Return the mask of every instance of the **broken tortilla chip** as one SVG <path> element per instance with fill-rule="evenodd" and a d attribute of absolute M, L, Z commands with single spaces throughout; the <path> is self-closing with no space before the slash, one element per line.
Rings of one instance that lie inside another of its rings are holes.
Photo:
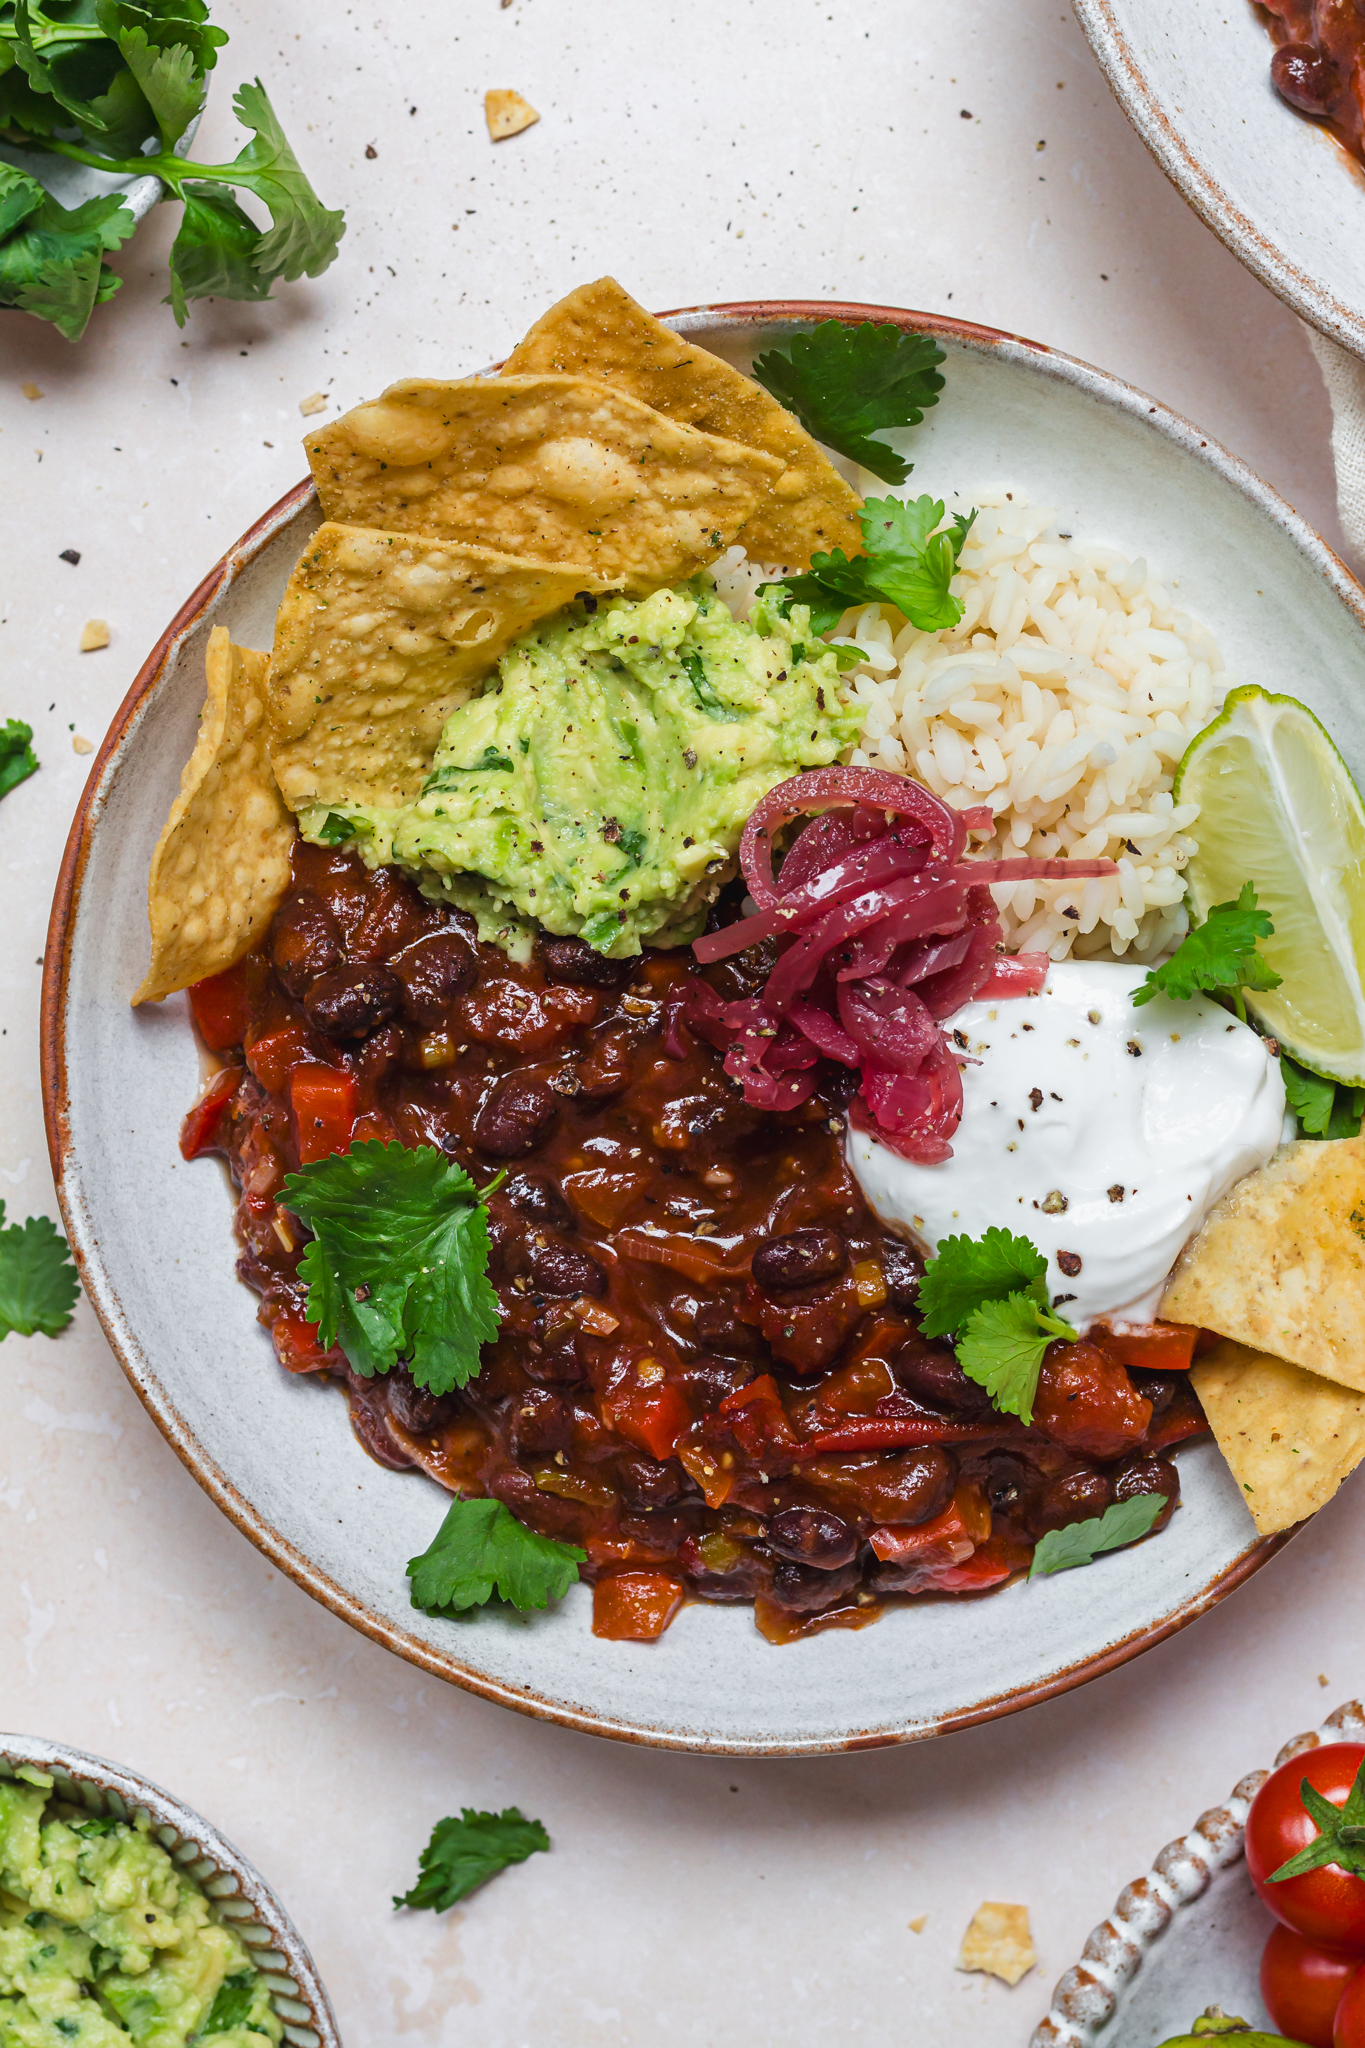
<path fill-rule="evenodd" d="M 532 328 L 504 365 L 504 375 L 557 372 L 590 374 L 624 390 L 671 419 L 765 452 L 782 460 L 784 471 L 737 538 L 754 562 L 808 568 L 813 553 L 839 547 L 852 555 L 866 551 L 857 513 L 861 500 L 798 421 L 757 383 L 720 358 L 671 331 L 635 301 L 613 278 L 604 277 L 575 291 L 549 310 Z"/>
<path fill-rule="evenodd" d="M 579 590 L 599 588 L 589 567 L 521 560 L 422 536 L 327 523 L 310 539 L 294 571 L 278 612 L 269 683 L 270 758 L 281 792 L 293 810 L 324 803 L 397 806 L 419 795 L 445 721 L 519 633 L 567 603 Z"/>
<path fill-rule="evenodd" d="M 1220 1450 L 1241 1490 L 1259 1533 L 1265 1536 L 1289 1528 L 1323 1506 L 1365 1456 L 1365 1395 L 1277 1358 L 1226 1339 L 1194 1363 L 1190 1376 Z"/>
<path fill-rule="evenodd" d="M 588 565 L 600 584 L 647 591 L 682 580 L 730 545 L 784 470 L 778 457 L 680 425 L 595 377 L 547 375 L 436 382 L 408 379 L 306 438 L 305 446 L 325 513 L 331 520 L 427 535 L 541 560 Z"/>
<path fill-rule="evenodd" d="M 210 632 L 206 657 L 208 692 L 196 744 L 181 777 L 181 787 L 153 853 L 147 890 L 153 954 L 147 975 L 131 1001 L 155 1001 L 233 965 L 264 932 L 287 885 L 295 827 L 274 780 L 267 753 L 265 715 L 267 655 L 233 646 L 225 628 Z"/>
<path fill-rule="evenodd" d="M 963 1972 L 981 1971 L 994 1975 L 1010 1985 L 1017 1984 L 1037 1962 L 1031 1938 L 1028 1910 L 1023 1906 L 987 1901 L 979 1907 L 964 1935 L 956 1965 Z"/>
<path fill-rule="evenodd" d="M 1365 1392 L 1365 1137 L 1330 1141 L 1300 1140 L 1281 1147 L 1267 1165 L 1242 1180 L 1216 1207 L 1178 1263 L 1159 1308 L 1160 1318 L 1203 1326 L 1248 1347 L 1290 1361 L 1345 1386 Z"/>
<path fill-rule="evenodd" d="M 495 141 L 506 139 L 523 131 L 540 120 L 539 114 L 521 94 L 512 89 L 490 89 L 485 94 L 485 117 L 490 138 Z"/>

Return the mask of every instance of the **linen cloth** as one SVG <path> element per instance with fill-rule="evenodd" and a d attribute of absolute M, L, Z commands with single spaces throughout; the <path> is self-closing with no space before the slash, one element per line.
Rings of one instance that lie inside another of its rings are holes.
<path fill-rule="evenodd" d="M 1311 328 L 1305 329 L 1326 383 L 1333 414 L 1332 446 L 1335 465 L 1339 514 L 1354 569 L 1365 570 L 1365 361 Z"/>

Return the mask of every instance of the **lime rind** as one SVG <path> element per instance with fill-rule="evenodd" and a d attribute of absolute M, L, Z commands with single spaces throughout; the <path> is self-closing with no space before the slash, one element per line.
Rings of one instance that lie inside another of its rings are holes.
<path fill-rule="evenodd" d="M 1178 802 L 1198 802 L 1201 814 L 1192 829 L 1199 845 L 1185 873 L 1191 912 L 1202 919 L 1216 903 L 1233 900 L 1246 880 L 1255 883 L 1259 905 L 1271 913 L 1276 932 L 1259 950 L 1283 980 L 1276 991 L 1244 991 L 1247 1008 L 1293 1058 L 1316 1073 L 1354 1086 L 1365 1085 L 1365 803 L 1338 749 L 1316 716 L 1297 699 L 1245 685 L 1231 692 L 1220 715 L 1191 741 L 1177 768 L 1173 792 Z"/>

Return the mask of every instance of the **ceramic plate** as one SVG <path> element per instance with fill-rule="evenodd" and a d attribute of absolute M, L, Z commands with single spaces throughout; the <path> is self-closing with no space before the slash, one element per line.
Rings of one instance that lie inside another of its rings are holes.
<path fill-rule="evenodd" d="M 57 1797 L 98 1818 L 130 1819 L 144 1813 L 151 1821 L 153 1834 L 171 1856 L 204 1889 L 217 1916 L 231 1926 L 245 1944 L 264 1979 L 283 2030 L 284 2048 L 340 2048 L 340 2039 L 326 1993 L 308 1951 L 279 1899 L 253 1866 L 206 1821 L 150 1781 L 129 1770 L 76 1749 L 25 1736 L 0 1734 L 0 1778 L 13 1778 L 26 1766 L 51 1775 Z"/>
<path fill-rule="evenodd" d="M 279 1370 L 252 1294 L 233 1277 L 232 1201 L 221 1170 L 179 1160 L 177 1122 L 200 1088 L 200 1064 L 183 997 L 133 1012 L 127 999 L 145 969 L 147 862 L 196 734 L 208 628 L 221 622 L 241 644 L 268 648 L 276 606 L 298 551 L 320 517 L 310 485 L 301 485 L 258 523 L 189 600 L 146 664 L 99 752 L 68 844 L 55 902 L 45 970 L 44 1079 L 50 1146 L 64 1216 L 93 1304 L 132 1383 L 180 1457 L 240 1528 L 305 1589 L 389 1648 L 483 1696 L 593 1732 L 678 1748 L 757 1754 L 808 1753 L 919 1738 L 1012 1711 L 1102 1673 L 1185 1625 L 1260 1566 L 1283 1539 L 1259 1543 L 1231 1478 L 1208 1442 L 1181 1454 L 1185 1504 L 1168 1535 L 1081 1570 L 976 1600 L 921 1601 L 860 1632 L 831 1631 L 780 1650 L 763 1642 L 746 1607 L 689 1605 L 657 1645 L 606 1643 L 590 1634 L 588 1589 L 577 1587 L 557 1611 L 524 1620 L 492 1613 L 458 1623 L 419 1616 L 408 1603 L 404 1562 L 429 1544 L 446 1502 L 433 1481 L 377 1468 L 354 1441 L 340 1395 Z M 889 318 L 939 336 L 947 354 L 944 400 L 912 438 L 917 484 L 939 490 L 1014 483 L 1057 510 L 1064 530 L 1114 543 L 1179 581 L 1180 603 L 1210 624 L 1238 678 L 1300 693 L 1326 718 L 1356 771 L 1365 771 L 1363 593 L 1290 508 L 1198 430 L 1108 375 L 1023 340 L 914 313 L 786 303 L 689 311 L 673 324 L 745 367 L 755 350 L 824 315 Z"/>
<path fill-rule="evenodd" d="M 1239 259 L 1307 321 L 1355 352 L 1365 355 L 1365 173 L 1326 131 L 1285 106 L 1270 83 L 1271 39 L 1250 0 L 1074 0 L 1076 14 L 1123 109 L 1169 179 Z"/>
<path fill-rule="evenodd" d="M 1189 1834 L 1166 1845 L 1147 1873 L 1123 1890 L 1110 1917 L 1089 1936 L 1081 1961 L 1058 1980 L 1050 2012 L 1032 2036 L 1030 2048 L 1152 2048 L 1187 2029 L 1211 2002 L 1259 2027 L 1272 2027 L 1259 1991 L 1260 1960 L 1273 1920 L 1254 1892 L 1244 1861 L 1244 1828 L 1250 1804 L 1269 1772 L 1260 1768 L 1241 1779 L 1224 1805 L 1204 1812 Z M 1365 1739 L 1365 1708 L 1353 1700 L 1335 1711 L 1319 1730 L 1292 1739 L 1275 1756 L 1275 1766 L 1320 1744 Z"/>

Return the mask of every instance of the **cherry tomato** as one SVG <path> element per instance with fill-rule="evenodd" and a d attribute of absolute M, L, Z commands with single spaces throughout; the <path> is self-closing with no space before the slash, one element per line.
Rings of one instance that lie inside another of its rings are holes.
<path fill-rule="evenodd" d="M 1294 1757 L 1271 1773 L 1253 1801 L 1246 1828 L 1246 1862 L 1257 1893 L 1276 1918 L 1319 1945 L 1365 1951 L 1365 1880 L 1335 1863 L 1275 1883 L 1269 1881 L 1274 1870 L 1319 1840 L 1320 1829 L 1303 1805 L 1300 1789 L 1304 1780 L 1334 1806 L 1343 1807 L 1365 1756 L 1365 1745 L 1358 1743 L 1327 1744 Z"/>
<path fill-rule="evenodd" d="M 1365 1968 L 1361 1968 L 1350 1981 L 1337 2006 L 1332 2039 L 1334 2048 L 1365 2048 Z"/>
<path fill-rule="evenodd" d="M 1360 1954 L 1320 1948 L 1281 1924 L 1273 1929 L 1263 1953 L 1260 1978 L 1262 1998 L 1275 2027 L 1284 2035 L 1311 2048 L 1333 2048 L 1333 2021 L 1342 1995 L 1365 1960 Z"/>

